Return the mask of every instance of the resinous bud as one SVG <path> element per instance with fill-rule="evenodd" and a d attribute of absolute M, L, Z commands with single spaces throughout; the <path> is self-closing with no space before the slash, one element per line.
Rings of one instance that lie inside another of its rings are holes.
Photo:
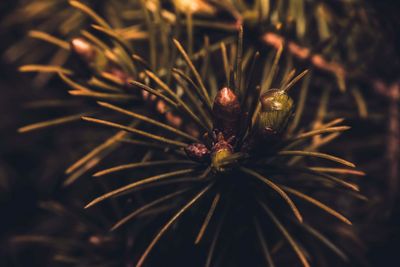
<path fill-rule="evenodd" d="M 203 144 L 199 143 L 194 143 L 185 147 L 185 151 L 187 156 L 192 160 L 198 162 L 203 162 L 209 159 L 210 153 L 209 149 Z"/>
<path fill-rule="evenodd" d="M 183 13 L 195 14 L 206 15 L 214 15 L 216 12 L 216 8 L 205 1 L 203 0 L 173 0 L 173 2 L 178 11 L 182 12 Z"/>
<path fill-rule="evenodd" d="M 214 100 L 213 108 L 214 126 L 215 129 L 218 129 L 224 133 L 227 138 L 232 135 L 236 134 L 238 130 L 240 123 L 241 107 L 238 98 L 234 92 L 229 87 L 223 87 L 217 94 Z"/>
<path fill-rule="evenodd" d="M 96 70 L 99 72 L 104 71 L 107 67 L 109 63 L 105 55 L 96 51 L 95 47 L 89 42 L 83 38 L 79 37 L 71 40 L 70 43 L 71 51 L 87 64 L 91 68 Z"/>
<path fill-rule="evenodd" d="M 260 99 L 261 105 L 261 109 L 260 114 L 257 120 L 257 126 L 258 130 L 263 136 L 274 135 L 278 135 L 282 133 L 286 128 L 293 112 L 293 100 L 287 94 L 284 90 L 274 89 L 270 89 L 261 95 Z"/>
<path fill-rule="evenodd" d="M 71 49 L 74 53 L 78 55 L 87 62 L 93 62 L 96 56 L 96 52 L 92 45 L 83 38 L 73 38 L 70 43 Z"/>

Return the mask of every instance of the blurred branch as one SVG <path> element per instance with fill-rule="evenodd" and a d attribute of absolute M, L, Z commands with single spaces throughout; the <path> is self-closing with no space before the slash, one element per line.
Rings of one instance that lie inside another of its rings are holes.
<path fill-rule="evenodd" d="M 388 169 L 389 179 L 388 186 L 391 198 L 393 201 L 398 189 L 399 159 L 400 132 L 399 115 L 400 115 L 398 103 L 400 99 L 400 82 L 396 82 L 389 85 L 386 84 L 382 81 L 378 80 L 373 83 L 374 87 L 376 93 L 387 98 L 389 102 L 388 113 L 388 119 L 387 144 L 387 158 L 389 162 L 389 171 Z"/>

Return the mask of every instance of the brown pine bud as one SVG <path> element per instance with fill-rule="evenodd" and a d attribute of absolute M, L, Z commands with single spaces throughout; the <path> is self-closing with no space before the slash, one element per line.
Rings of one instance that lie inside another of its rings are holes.
<path fill-rule="evenodd" d="M 109 66 L 108 69 L 109 69 L 108 72 L 114 77 L 119 80 L 119 81 L 127 86 L 130 79 L 134 79 L 132 77 L 128 75 L 125 71 L 122 71 L 119 67 Z"/>
<path fill-rule="evenodd" d="M 92 62 L 94 61 L 96 56 L 96 52 L 92 45 L 83 38 L 78 37 L 80 38 L 75 38 L 71 40 L 70 44 L 71 48 L 72 51 L 78 55 L 84 60 L 87 62 Z"/>
<path fill-rule="evenodd" d="M 208 1 L 200 0 L 173 0 L 173 2 L 178 11 L 182 12 L 183 13 L 197 14 L 206 15 L 214 15 L 216 12 L 216 8 L 211 5 L 206 2 Z"/>
<path fill-rule="evenodd" d="M 241 110 L 240 104 L 238 98 L 234 92 L 228 87 L 223 87 L 217 94 L 215 98 L 213 106 L 214 124 L 214 128 L 220 130 L 228 137 L 237 133 L 239 127 Z"/>
<path fill-rule="evenodd" d="M 208 148 L 203 144 L 199 143 L 194 143 L 189 145 L 184 149 L 188 157 L 193 160 L 199 162 L 203 162 L 209 159 L 210 152 Z"/>
<path fill-rule="evenodd" d="M 170 111 L 168 111 L 165 113 L 165 117 L 169 125 L 173 126 L 174 127 L 179 128 L 181 127 L 183 122 L 181 116 L 177 115 Z"/>

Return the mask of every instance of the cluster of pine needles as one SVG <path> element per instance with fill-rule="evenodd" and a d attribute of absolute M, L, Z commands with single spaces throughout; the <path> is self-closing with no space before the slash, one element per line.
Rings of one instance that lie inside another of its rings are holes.
<path fill-rule="evenodd" d="M 355 179 L 366 174 L 356 169 L 354 164 L 340 157 L 319 151 L 350 129 L 343 117 L 326 118 L 331 88 L 336 87 L 345 93 L 348 79 L 359 79 L 359 73 L 345 72 L 350 63 L 335 53 L 341 34 L 331 32 L 344 20 L 336 21 L 328 6 L 319 1 L 313 6 L 315 12 L 310 17 L 305 15 L 308 4 L 304 1 L 276 1 L 260 0 L 250 4 L 243 1 L 98 1 L 87 5 L 80 1 L 61 1 L 31 1 L 18 11 L 41 27 L 28 33 L 30 37 L 55 47 L 48 64 L 30 64 L 19 67 L 21 72 L 33 72 L 63 81 L 70 99 L 60 99 L 61 104 L 73 101 L 77 104 L 64 116 L 23 126 L 18 132 L 44 131 L 47 127 L 68 127 L 70 123 L 82 120 L 93 127 L 92 135 L 101 130 L 110 136 L 86 153 L 67 168 L 63 185 L 68 186 L 90 173 L 99 180 L 109 176 L 121 177 L 110 182 L 111 188 L 88 203 L 86 209 L 109 202 L 125 210 L 111 226 L 115 254 L 130 241 L 139 245 L 127 249 L 133 257 L 117 256 L 119 262 L 100 262 L 89 248 L 82 258 L 76 259 L 70 250 L 60 249 L 55 259 L 60 261 L 91 264 L 105 266 L 119 265 L 121 260 L 139 267 L 145 265 L 155 247 L 168 247 L 168 239 L 183 240 L 189 236 L 165 235 L 186 220 L 195 234 L 194 244 L 206 244 L 204 261 L 198 265 L 225 267 L 230 247 L 241 248 L 240 236 L 251 236 L 252 243 L 258 242 L 266 266 L 281 266 L 282 258 L 294 266 L 316 266 L 321 253 L 314 243 L 322 244 L 344 262 L 350 261 L 348 255 L 323 232 L 339 241 L 343 229 L 351 229 L 351 220 L 335 207 L 342 198 L 366 199 L 360 192 Z M 136 229 L 147 223 L 158 225 L 155 232 L 145 231 L 145 237 L 152 237 L 139 253 L 142 246 Z M 365 100 L 358 88 L 351 88 L 360 116 L 367 116 Z M 14 59 L 26 53 L 21 47 L 27 44 L 23 41 L 6 52 Z M 51 243 L 52 236 L 42 238 L 25 236 L 15 240 Z M 99 241 L 100 234 L 94 236 L 89 245 L 109 246 L 110 242 Z M 314 84 L 327 84 L 321 93 L 308 90 Z M 298 41 L 287 41 L 284 36 L 294 30 Z M 55 20 L 44 20 L 46 12 L 55 12 Z M 306 104 L 309 96 L 317 100 L 316 108 Z M 34 60 L 43 63 L 40 54 L 48 53 L 47 49 L 41 49 Z M 50 202 L 51 210 L 64 211 L 64 207 Z M 313 41 L 321 45 L 313 49 L 304 48 Z M 96 222 L 97 214 L 84 223 Z M 309 30 L 314 22 L 319 31 Z M 127 184 L 122 176 L 132 176 Z M 329 216 L 343 224 L 339 227 Z M 116 164 L 113 158 L 126 160 Z M 121 227 L 132 230 L 121 233 Z M 354 19 L 345 22 L 362 23 Z M 44 107 L 52 104 L 41 101 Z M 138 219 L 142 225 L 133 224 Z"/>

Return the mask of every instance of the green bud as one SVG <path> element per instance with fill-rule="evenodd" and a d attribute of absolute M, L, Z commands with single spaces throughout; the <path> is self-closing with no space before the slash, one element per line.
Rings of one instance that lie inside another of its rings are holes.
<path fill-rule="evenodd" d="M 291 116 L 293 112 L 293 100 L 288 96 L 284 90 L 275 89 L 271 89 L 266 92 L 260 97 L 261 106 L 261 110 L 256 123 L 257 130 L 264 136 L 273 135 L 278 135 L 283 133 L 287 126 Z"/>
<path fill-rule="evenodd" d="M 232 150 L 228 148 L 222 148 L 212 154 L 212 165 L 215 171 L 216 170 L 217 172 L 221 172 L 225 171 L 226 167 L 224 166 L 224 162 L 228 157 L 232 155 Z"/>
<path fill-rule="evenodd" d="M 233 146 L 230 144 L 229 140 L 225 140 L 225 138 L 222 132 L 220 132 L 217 136 L 217 141 L 213 146 L 212 148 L 211 159 L 213 169 L 218 172 L 223 172 L 228 168 L 230 168 L 226 165 L 226 161 L 234 152 Z"/>

